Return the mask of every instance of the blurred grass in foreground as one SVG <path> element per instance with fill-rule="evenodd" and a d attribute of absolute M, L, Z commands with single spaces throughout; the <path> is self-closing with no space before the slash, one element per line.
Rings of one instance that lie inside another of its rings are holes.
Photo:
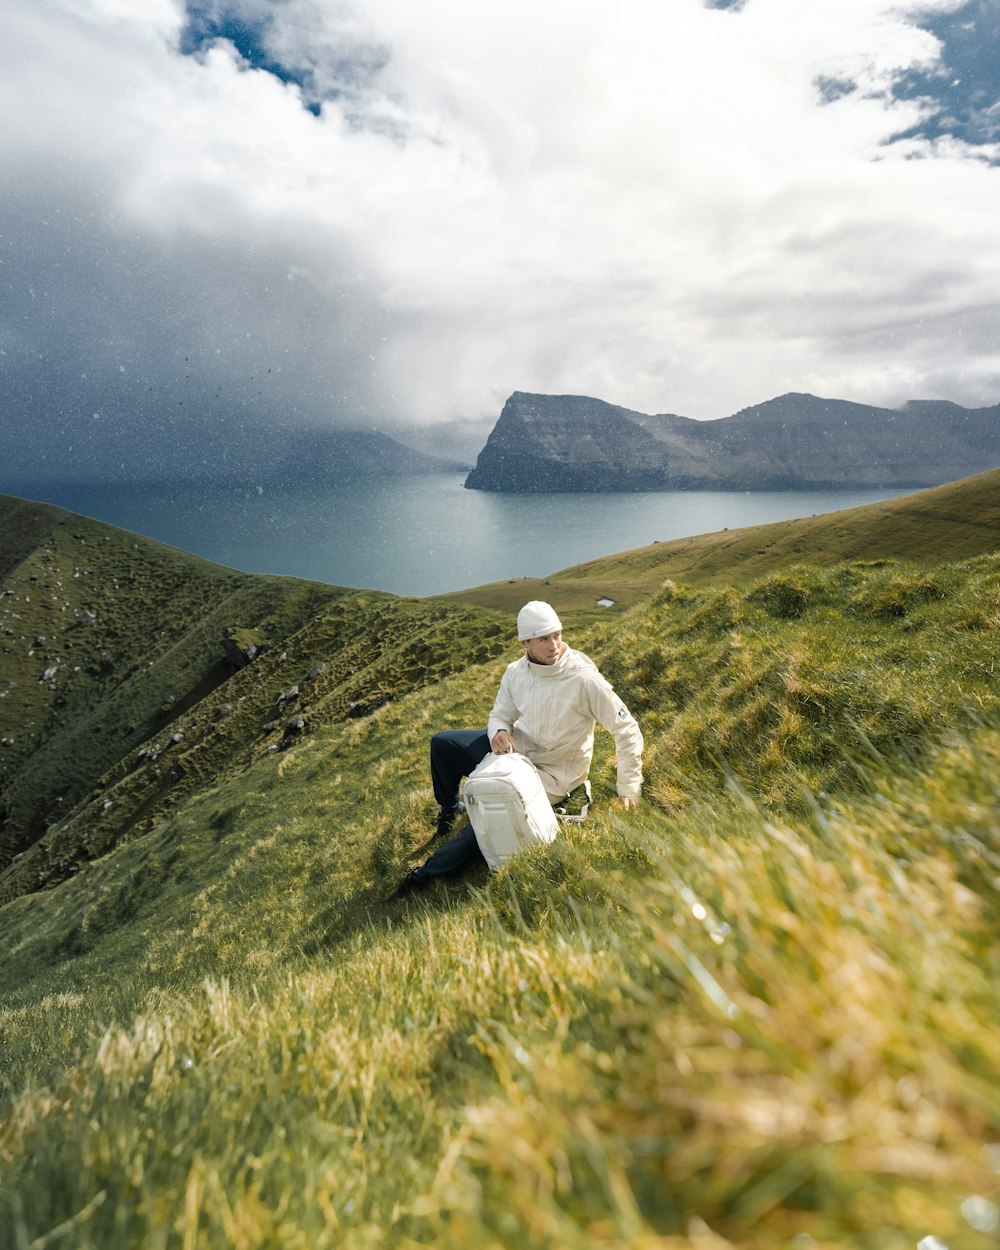
<path fill-rule="evenodd" d="M 48 1089 L 30 1089 L 14 1101 L 2 1132 L 4 1245 L 24 1246 L 69 1220 L 58 1242 L 80 1246 L 465 1246 L 911 1246 L 929 1234 L 952 1248 L 994 1245 L 1000 1121 L 996 931 L 1000 912 L 1000 733 L 984 731 L 939 753 L 926 775 L 897 777 L 877 799 L 820 811 L 799 825 L 765 819 L 739 791 L 694 806 L 678 824 L 649 808 L 628 829 L 609 816 L 551 854 L 532 854 L 470 893 L 444 892 L 355 934 L 331 960 L 302 961 L 242 989 L 210 978 L 192 995 L 159 994 L 126 1027 L 112 1026 Z M 83 1005 L 67 993 L 4 1019 L 14 1038 Z M 593 870 L 593 848 L 608 839 L 626 868 Z M 652 868 L 639 879 L 630 865 L 647 856 Z"/>

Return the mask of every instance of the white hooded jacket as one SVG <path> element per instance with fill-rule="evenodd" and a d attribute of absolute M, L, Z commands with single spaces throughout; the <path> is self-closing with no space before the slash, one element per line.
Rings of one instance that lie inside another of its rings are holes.
<path fill-rule="evenodd" d="M 551 798 L 562 798 L 588 777 L 593 752 L 595 723 L 599 723 L 615 737 L 617 757 L 617 793 L 623 797 L 638 797 L 642 782 L 641 766 L 643 741 L 637 722 L 589 657 L 568 647 L 553 665 L 535 664 L 525 655 L 506 668 L 488 724 L 488 735 L 491 741 L 501 728 L 512 734 L 518 751 L 528 756 L 540 772 L 545 789 Z"/>

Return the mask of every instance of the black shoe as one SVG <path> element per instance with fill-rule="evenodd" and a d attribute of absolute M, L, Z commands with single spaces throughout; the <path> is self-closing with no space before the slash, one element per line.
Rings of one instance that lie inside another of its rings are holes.
<path fill-rule="evenodd" d="M 459 814 L 456 809 L 449 809 L 441 808 L 438 816 L 435 837 L 443 836 L 451 832 L 455 824 Z"/>
<path fill-rule="evenodd" d="M 396 901 L 407 897 L 427 887 L 430 879 L 419 875 L 419 868 L 413 868 L 403 879 L 395 890 L 389 897 L 389 901 Z"/>

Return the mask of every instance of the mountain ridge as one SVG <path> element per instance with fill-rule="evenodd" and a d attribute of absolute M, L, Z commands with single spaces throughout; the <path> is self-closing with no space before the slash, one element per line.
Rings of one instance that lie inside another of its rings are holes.
<path fill-rule="evenodd" d="M 176 458 L 162 465 L 155 459 L 121 468 L 124 477 L 132 484 L 200 483 L 227 485 L 336 482 L 371 476 L 413 476 L 468 471 L 468 459 L 408 445 L 390 433 L 374 428 L 289 427 L 279 423 L 266 427 L 251 427 L 238 431 L 217 431 L 185 447 Z M 105 481 L 106 471 L 77 467 L 56 472 L 38 464 L 31 469 L 21 464 L 11 472 L 9 465 L 0 478 L 0 488 L 13 496 L 66 483 L 92 483 Z"/>
<path fill-rule="evenodd" d="M 516 391 L 509 397 L 465 485 L 470 489 L 517 492 L 588 491 L 855 489 L 882 487 L 920 489 L 979 473 L 1000 464 L 1000 405 L 967 410 L 947 401 L 913 401 L 900 411 L 792 392 L 713 421 L 699 421 L 674 414 L 643 414 L 587 396 L 551 396 Z"/>

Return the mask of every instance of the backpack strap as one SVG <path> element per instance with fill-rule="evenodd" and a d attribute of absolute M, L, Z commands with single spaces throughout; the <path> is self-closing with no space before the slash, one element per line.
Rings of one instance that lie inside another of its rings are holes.
<path fill-rule="evenodd" d="M 592 795 L 589 779 L 585 779 L 582 785 L 561 800 L 557 801 L 553 806 L 558 820 L 567 823 L 583 823 L 589 812 Z M 578 812 L 568 812 L 564 804 L 581 788 L 585 791 L 585 796 Z"/>

